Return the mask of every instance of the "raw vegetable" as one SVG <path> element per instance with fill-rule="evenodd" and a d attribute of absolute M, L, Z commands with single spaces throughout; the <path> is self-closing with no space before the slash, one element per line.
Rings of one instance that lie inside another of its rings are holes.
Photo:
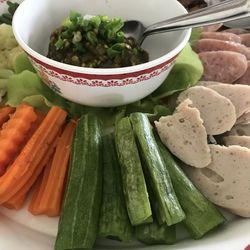
<path fill-rule="evenodd" d="M 15 108 L 8 106 L 4 106 L 0 108 L 0 128 L 2 128 L 3 124 L 9 120 L 10 118 L 10 116 L 13 112 L 14 114 Z"/>
<path fill-rule="evenodd" d="M 11 197 L 8 201 L 4 203 L 4 206 L 10 207 L 14 209 L 19 209 L 23 206 L 24 202 L 27 197 L 28 193 L 32 187 L 38 179 L 40 175 L 48 163 L 54 152 L 58 140 L 56 138 L 53 143 L 50 146 L 45 156 L 41 161 L 33 174 L 28 181 L 24 184 L 20 190 Z"/>
<path fill-rule="evenodd" d="M 78 66 L 94 68 L 115 68 L 135 65 L 147 62 L 149 59 L 148 53 L 141 48 L 134 38 L 130 37 L 126 38 L 121 29 L 125 23 L 119 18 L 114 18 L 110 19 L 106 16 L 97 15 L 90 18 L 84 18 L 81 14 L 71 11 L 69 17 L 63 22 L 62 26 L 58 28 L 51 34 L 49 48 L 48 57 L 57 61 Z"/>
<path fill-rule="evenodd" d="M 44 169 L 43 173 L 38 179 L 35 185 L 34 192 L 33 192 L 31 201 L 28 208 L 29 212 L 34 215 L 39 215 L 43 213 L 44 212 L 40 207 L 41 202 L 41 198 L 44 193 L 45 188 L 47 181 L 49 177 L 50 172 L 53 159 L 53 156 L 49 157 L 46 164 L 44 167 Z M 54 150 L 53 151 L 54 153 Z"/>
<path fill-rule="evenodd" d="M 131 124 L 129 118 L 125 117 L 118 122 L 115 127 L 115 140 L 118 157 L 121 166 L 121 170 L 123 187 L 129 218 L 132 225 L 137 225 L 150 222 L 152 221 L 152 214 L 148 194 L 145 180 L 139 154 L 135 140 Z"/>
<path fill-rule="evenodd" d="M 0 177 L 0 204 L 4 203 L 20 190 L 31 177 L 39 165 L 40 162 L 46 154 L 48 150 L 49 146 L 53 141 L 58 133 L 66 117 L 66 112 L 58 107 L 52 107 L 42 123 L 31 138 L 27 143 L 15 160 L 2 177 Z"/>
<path fill-rule="evenodd" d="M 13 24 L 12 23 L 13 16 L 15 12 L 19 5 L 18 3 L 12 3 L 11 1 L 7 1 L 8 9 L 8 13 L 5 13 L 0 16 L 0 24 L 4 23 L 9 25 Z"/>
<path fill-rule="evenodd" d="M 115 147 L 113 135 L 110 134 L 103 137 L 103 194 L 99 225 L 99 236 L 109 237 L 123 241 L 127 241 L 131 240 L 132 236 L 132 228 L 128 216 L 126 208 L 124 195 L 122 189 L 122 184 L 120 168 Z"/>
<path fill-rule="evenodd" d="M 62 213 L 60 218 L 57 237 L 55 245 L 55 250 L 84 249 L 92 248 L 95 242 L 98 232 L 99 214 L 101 202 L 102 188 L 102 150 L 102 144 L 101 135 L 102 131 L 100 123 L 96 116 L 90 115 L 83 115 L 77 123 L 73 144 L 70 166 L 70 171 L 64 201 Z"/>
<path fill-rule="evenodd" d="M 166 224 L 160 225 L 156 222 L 152 222 L 154 223 L 145 224 L 137 226 L 135 231 L 137 240 L 149 245 L 164 244 L 174 244 L 176 241 L 176 235 L 175 226 L 167 226 Z"/>
<path fill-rule="evenodd" d="M 161 143 L 159 138 L 157 136 L 157 142 L 159 147 L 167 169 L 168 169 L 177 196 L 184 211 L 185 211 L 186 217 L 184 221 L 183 221 L 190 234 L 194 239 L 198 239 L 205 235 L 206 233 L 226 221 L 221 213 L 217 210 L 215 206 L 204 197 L 196 188 L 188 178 L 183 172 L 171 155 L 165 146 Z"/>
<path fill-rule="evenodd" d="M 62 199 L 63 198 L 64 186 L 66 179 L 71 148 L 72 139 L 74 134 L 75 127 L 76 121 L 71 120 L 66 126 L 61 135 L 56 146 L 56 150 L 50 168 L 49 174 L 45 180 L 45 186 L 42 192 L 40 200 L 40 204 L 38 206 L 39 211 L 40 209 L 40 214 L 45 214 L 51 217 L 58 216 L 60 215 Z"/>
<path fill-rule="evenodd" d="M 15 112 L 11 117 L 4 125 L 0 132 L 0 177 L 4 174 L 7 167 L 16 156 L 19 151 L 22 144 L 25 140 L 28 133 L 31 128 L 32 124 L 37 118 L 34 108 L 26 104 L 22 104 L 17 108 Z"/>
<path fill-rule="evenodd" d="M 170 177 L 163 160 L 153 135 L 152 128 L 146 115 L 142 113 L 134 113 L 130 115 L 131 123 L 137 139 L 142 154 L 145 159 L 146 166 L 144 166 L 144 170 L 147 174 L 150 179 L 149 180 L 155 196 L 159 204 L 159 209 L 161 210 L 161 214 L 165 217 L 163 221 L 169 225 L 172 225 L 182 221 L 186 217 L 181 207 L 174 191 Z"/>

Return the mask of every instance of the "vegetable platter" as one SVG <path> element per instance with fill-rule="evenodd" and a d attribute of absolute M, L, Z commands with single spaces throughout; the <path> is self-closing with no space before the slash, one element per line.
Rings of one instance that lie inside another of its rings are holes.
<path fill-rule="evenodd" d="M 90 108 L 70 102 L 58 96 L 42 83 L 27 59 L 15 42 L 9 27 L 1 25 L 0 35 L 3 42 L 2 55 L 4 63 L 0 64 L 0 86 L 1 94 L 0 121 L 1 131 L 0 142 L 2 146 L 0 175 L 0 249 L 22 250 L 26 249 L 39 250 L 88 249 L 93 247 L 97 249 L 169 249 L 178 250 L 191 249 L 198 250 L 215 249 L 250 250 L 250 220 L 241 218 L 215 206 L 197 189 L 180 168 L 180 164 L 161 142 L 162 132 L 158 127 L 162 116 L 171 117 L 181 112 L 181 108 L 171 116 L 173 110 L 170 103 L 166 104 L 166 97 L 187 89 L 192 90 L 204 72 L 202 63 L 188 44 L 184 49 L 170 75 L 158 90 L 149 97 L 129 105 L 110 109 Z M 0 1 L 0 22 L 11 23 L 11 15 L 16 7 L 11 2 Z M 160 120 L 156 124 L 160 137 L 152 127 L 153 122 Z M 190 43 L 197 39 L 198 30 L 194 32 Z M 184 91 L 182 95 L 189 94 Z"/>

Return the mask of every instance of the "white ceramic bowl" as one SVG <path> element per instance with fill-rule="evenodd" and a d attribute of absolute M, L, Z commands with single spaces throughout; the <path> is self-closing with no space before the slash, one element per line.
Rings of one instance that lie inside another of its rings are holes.
<path fill-rule="evenodd" d="M 28 55 L 33 65 L 45 83 L 60 95 L 72 101 L 86 105 L 92 106 L 107 107 L 116 106 L 130 103 L 143 98 L 151 93 L 160 86 L 169 73 L 175 61 L 176 57 L 184 47 L 188 41 L 190 36 L 191 30 L 185 30 L 156 35 L 147 38 L 142 46 L 149 52 L 150 58 L 150 62 L 129 67 L 110 69 L 97 69 L 78 67 L 57 62 L 46 57 L 48 49 L 49 39 L 51 33 L 55 28 L 59 27 L 62 21 L 68 15 L 70 10 L 75 10 L 83 14 L 97 15 L 97 14 L 120 17 L 126 20 L 141 20 L 146 26 L 159 21 L 175 16 L 186 13 L 186 11 L 177 0 L 109 0 L 66 0 L 62 2 L 61 0 L 25 0 L 16 11 L 13 22 L 13 28 L 15 36 L 18 42 Z"/>

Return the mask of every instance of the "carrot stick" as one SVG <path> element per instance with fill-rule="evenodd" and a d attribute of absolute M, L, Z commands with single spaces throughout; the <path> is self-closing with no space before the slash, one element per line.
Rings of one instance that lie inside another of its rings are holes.
<path fill-rule="evenodd" d="M 9 120 L 11 114 L 14 113 L 15 109 L 15 108 L 8 106 L 4 106 L 0 108 L 0 129 L 4 123 Z"/>
<path fill-rule="evenodd" d="M 39 164 L 42 159 L 46 154 L 49 147 L 55 138 L 64 122 L 67 115 L 65 111 L 58 107 L 52 107 L 42 123 L 31 138 L 26 144 L 18 156 L 13 163 L 2 177 L 0 177 L 0 204 L 6 202 L 24 186 L 34 173 Z"/>
<path fill-rule="evenodd" d="M 22 104 L 17 108 L 15 112 L 7 122 L 4 126 L 0 132 L 0 176 L 3 175 L 7 167 L 11 162 L 15 156 L 19 151 L 22 144 L 25 140 L 26 136 L 30 130 L 32 125 L 37 118 L 34 108 L 26 104 Z"/>
<path fill-rule="evenodd" d="M 59 139 L 53 159 L 51 169 L 48 176 L 43 181 L 41 188 L 42 190 L 40 196 L 37 200 L 37 203 L 35 207 L 39 214 L 45 214 L 52 217 L 59 216 L 60 213 L 65 181 L 67 173 L 72 141 L 74 133 L 76 122 L 74 121 L 70 121 L 65 128 L 60 138 Z"/>
<path fill-rule="evenodd" d="M 18 210 L 21 209 L 25 201 L 26 197 L 25 195 L 18 197 L 18 199 L 14 202 L 16 203 L 7 202 L 2 205 L 7 208 L 12 209 Z"/>
<path fill-rule="evenodd" d="M 3 205 L 9 208 L 10 207 L 17 209 L 20 209 L 22 206 L 28 194 L 28 193 L 34 184 L 37 180 L 39 176 L 42 172 L 45 167 L 48 163 L 50 159 L 53 155 L 55 151 L 55 148 L 57 144 L 59 136 L 50 146 L 45 156 L 41 161 L 33 174 L 30 178 L 17 193 L 13 196 L 5 203 Z M 23 198 L 23 202 L 21 203 L 22 198 Z"/>
<path fill-rule="evenodd" d="M 34 192 L 33 193 L 31 201 L 28 208 L 29 212 L 34 215 L 38 215 L 42 214 L 42 212 L 39 206 L 40 205 L 41 197 L 44 191 L 45 186 L 50 173 L 52 163 L 52 159 L 53 159 L 52 157 L 46 166 L 44 170 L 44 172 L 40 181 L 37 185 L 37 186 Z"/>

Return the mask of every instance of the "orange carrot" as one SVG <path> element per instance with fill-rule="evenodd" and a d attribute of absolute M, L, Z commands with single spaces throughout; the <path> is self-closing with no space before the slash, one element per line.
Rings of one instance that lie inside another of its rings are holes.
<path fill-rule="evenodd" d="M 9 120 L 11 114 L 14 113 L 15 109 L 15 108 L 8 106 L 4 106 L 0 108 L 0 129 L 4 123 Z"/>
<path fill-rule="evenodd" d="M 4 126 L 0 132 L 0 176 L 3 175 L 7 167 L 15 157 L 19 150 L 27 135 L 31 128 L 32 124 L 37 118 L 34 108 L 26 104 L 22 104 L 17 108 L 15 112 L 7 122 Z"/>
<path fill-rule="evenodd" d="M 61 208 L 62 199 L 64 190 L 64 185 L 67 173 L 72 141 L 75 127 L 76 123 L 75 121 L 70 121 L 66 126 L 60 138 L 59 138 L 55 153 L 53 159 L 51 168 L 48 176 L 44 177 L 39 191 L 40 191 L 34 205 L 34 204 L 31 205 L 33 214 L 45 214 L 52 217 L 59 216 Z"/>
<path fill-rule="evenodd" d="M 7 201 L 23 187 L 31 177 L 34 173 L 39 164 L 43 158 L 46 154 L 50 145 L 54 140 L 64 122 L 67 115 L 65 111 L 58 107 L 53 106 L 50 110 L 46 116 L 42 123 L 30 139 L 26 144 L 18 156 L 13 163 L 2 177 L 0 177 L 0 205 Z"/>
<path fill-rule="evenodd" d="M 40 208 L 40 205 L 41 197 L 44 191 L 45 186 L 51 170 L 52 160 L 54 158 L 51 158 L 51 159 L 46 166 L 43 174 L 40 181 L 38 182 L 34 192 L 33 192 L 31 201 L 28 209 L 30 213 L 34 215 L 38 215 L 42 214 L 42 212 Z"/>
<path fill-rule="evenodd" d="M 25 201 L 26 196 L 24 195 L 19 197 L 18 198 L 15 202 L 16 203 L 7 202 L 2 205 L 7 208 L 12 209 L 18 210 L 21 209 Z"/>
<path fill-rule="evenodd" d="M 13 196 L 5 203 L 3 205 L 10 208 L 11 207 L 16 209 L 20 209 L 22 206 L 26 198 L 28 193 L 32 187 L 39 177 L 43 170 L 50 160 L 50 159 L 53 155 L 55 151 L 55 148 L 57 144 L 58 140 L 58 137 L 50 146 L 45 156 L 41 161 L 33 174 L 30 178 L 17 193 Z M 21 201 L 21 200 L 23 200 L 22 204 Z"/>

